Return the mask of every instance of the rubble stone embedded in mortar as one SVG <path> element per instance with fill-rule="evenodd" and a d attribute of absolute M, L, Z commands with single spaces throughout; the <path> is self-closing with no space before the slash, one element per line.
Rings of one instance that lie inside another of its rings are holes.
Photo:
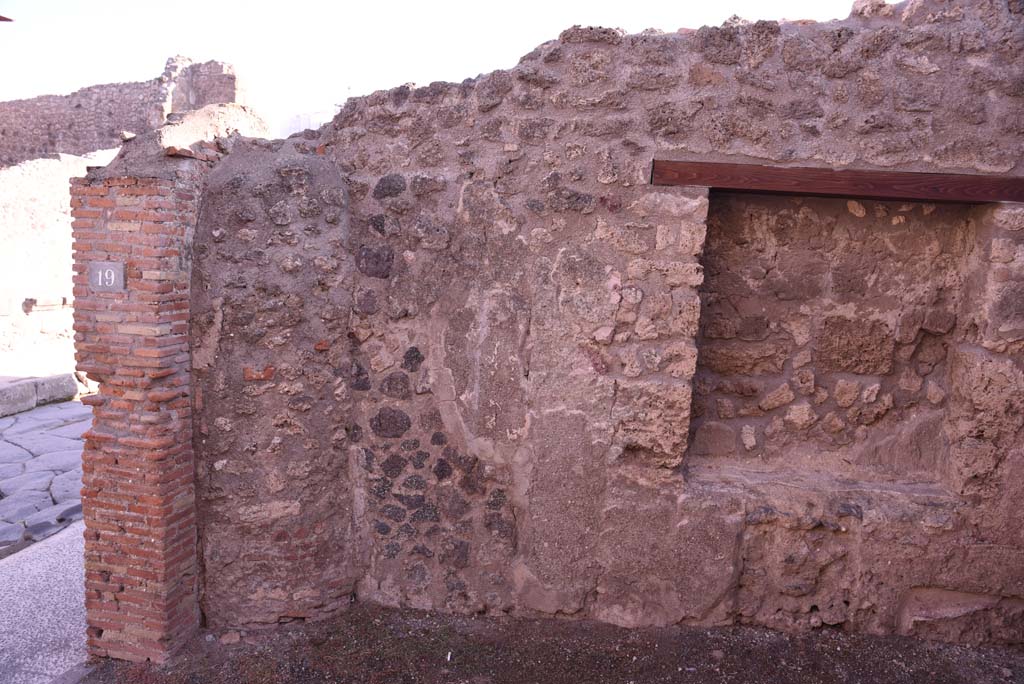
<path fill-rule="evenodd" d="M 320 158 L 279 152 L 280 145 L 239 143 L 210 176 L 194 248 L 192 326 L 194 371 L 199 383 L 197 399 L 206 409 L 198 426 L 200 514 L 203 559 L 207 571 L 204 595 L 211 624 L 222 624 L 230 614 L 251 623 L 316 617 L 346 604 L 364 564 L 352 523 L 353 504 L 347 455 L 336 447 L 347 443 L 350 391 L 339 370 L 353 365 L 346 332 L 352 301 L 352 266 L 345 254 L 348 237 L 347 198 L 338 170 Z"/>
<path fill-rule="evenodd" d="M 849 474 L 861 479 L 941 482 L 946 479 L 949 453 L 941 428 L 945 416 L 949 350 L 956 340 L 954 329 L 964 295 L 961 285 L 970 254 L 989 240 L 974 227 L 971 207 L 887 202 L 857 203 L 864 211 L 852 211 L 844 200 L 722 196 L 713 203 L 704 260 L 708 276 L 701 290 L 703 303 L 691 455 L 775 462 L 772 467 Z M 752 448 L 740 443 L 744 427 L 754 437 Z"/>
<path fill-rule="evenodd" d="M 703 188 L 651 188 L 647 175 L 652 156 L 746 157 L 773 162 L 1019 173 L 1021 21 L 1015 5 L 917 1 L 895 6 L 867 2 L 847 21 L 821 25 L 757 22 L 667 35 L 575 28 L 525 56 L 517 67 L 457 84 L 404 87 L 350 100 L 330 126 L 281 141 L 240 142 L 213 173 L 196 235 L 193 328 L 199 423 L 197 448 L 206 617 L 215 626 L 241 626 L 319 616 L 341 608 L 349 598 L 462 612 L 542 611 L 635 625 L 755 623 L 795 629 L 830 625 L 876 633 L 904 632 L 970 642 L 1019 642 L 1024 611 L 1024 545 L 1007 504 L 1024 486 L 1019 397 L 1023 338 L 1013 297 L 1019 288 L 1021 231 L 1007 211 L 816 201 L 708 199 Z M 839 465 L 857 443 L 857 463 Z"/>

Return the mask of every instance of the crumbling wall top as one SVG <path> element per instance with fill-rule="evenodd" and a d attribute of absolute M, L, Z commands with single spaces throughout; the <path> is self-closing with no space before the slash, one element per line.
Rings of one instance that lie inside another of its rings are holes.
<path fill-rule="evenodd" d="M 215 141 L 233 136 L 262 138 L 268 134 L 267 124 L 247 107 L 236 104 L 211 104 L 194 111 L 170 114 L 166 123 L 157 129 L 132 137 L 123 144 L 117 157 L 108 166 L 91 169 L 88 175 L 90 180 L 128 176 L 173 179 L 180 164 L 190 159 L 213 161 L 227 143 L 223 140 L 219 148 Z"/>
<path fill-rule="evenodd" d="M 123 133 L 138 134 L 155 129 L 163 123 L 167 114 L 194 110 L 213 103 L 239 102 L 242 96 L 233 67 L 219 62 L 195 63 L 183 56 L 169 59 L 162 75 L 149 81 L 93 85 L 66 95 L 49 95 L 0 103 L 0 166 L 8 166 L 30 159 L 54 156 L 59 153 L 82 155 L 98 150 L 115 148 L 121 144 Z"/>
<path fill-rule="evenodd" d="M 453 158 L 481 139 L 531 145 L 556 140 L 577 132 L 597 145 L 618 139 L 636 154 L 657 150 L 661 158 L 741 159 L 840 168 L 896 168 L 906 170 L 1024 174 L 1019 160 L 1024 156 L 1024 124 L 1021 116 L 1024 79 L 1020 66 L 1024 47 L 1024 7 L 1016 0 L 977 3 L 912 0 L 894 6 L 873 0 L 858 4 L 848 19 L 824 23 L 734 20 L 720 26 L 666 33 L 648 31 L 631 35 L 605 28 L 573 27 L 524 56 L 516 66 L 456 83 L 437 82 L 421 87 L 402 86 L 349 100 L 331 124 L 321 130 L 321 141 L 340 149 L 382 131 L 408 137 L 422 159 L 428 149 L 439 149 L 434 165 L 467 166 Z M 547 120 L 554 125 L 538 136 Z M 576 122 L 560 120 L 571 113 Z"/>

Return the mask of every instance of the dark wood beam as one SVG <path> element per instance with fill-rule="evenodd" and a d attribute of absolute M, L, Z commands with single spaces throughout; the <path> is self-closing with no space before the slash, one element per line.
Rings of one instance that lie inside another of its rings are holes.
<path fill-rule="evenodd" d="M 891 171 L 839 170 L 805 167 L 766 166 L 753 164 L 654 160 L 652 168 L 651 183 L 655 185 L 684 185 L 703 186 L 718 190 L 772 194 L 855 197 L 869 199 L 977 203 L 1003 201 L 1024 203 L 1024 177 L 1017 177 L 968 174 L 924 173 Z"/>
<path fill-rule="evenodd" d="M 0 16 L 0 22 L 9 22 L 13 21 L 12 19 L 2 16 Z"/>

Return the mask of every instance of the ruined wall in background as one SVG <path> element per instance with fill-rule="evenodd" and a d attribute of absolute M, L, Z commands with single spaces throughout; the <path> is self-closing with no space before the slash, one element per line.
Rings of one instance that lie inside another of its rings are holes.
<path fill-rule="evenodd" d="M 211 175 L 195 237 L 192 317 L 197 469 L 206 620 L 217 629 L 329 616 L 352 594 L 360 600 L 461 612 L 536 612 L 594 618 L 624 625 L 753 623 L 796 630 L 831 625 L 864 632 L 921 634 L 963 642 L 1019 642 L 1024 628 L 1024 546 L 1006 504 L 1022 489 L 1020 255 L 1024 238 L 1018 209 L 900 206 L 824 201 L 707 199 L 705 190 L 649 186 L 652 157 L 737 158 L 779 163 L 1020 174 L 1023 28 L 1019 2 L 865 3 L 848 21 L 819 25 L 762 22 L 664 34 L 574 28 L 524 57 L 517 67 L 457 84 L 403 87 L 350 101 L 330 126 L 282 141 L 238 143 Z M 719 413 L 719 398 L 760 414 L 753 440 L 765 458 L 747 456 L 742 424 Z M 837 473 L 826 466 L 863 433 L 880 448 Z M 734 432 L 730 456 L 702 436 L 712 418 Z M 941 450 L 920 454 L 918 422 L 940 431 Z M 741 386 L 763 373 L 770 382 L 726 397 L 719 383 Z"/>
<path fill-rule="evenodd" d="M 164 73 L 160 77 L 144 82 L 106 84 L 87 87 L 67 95 L 49 95 L 0 103 L 0 167 L 13 165 L 26 160 L 53 156 L 59 153 L 81 155 L 98 150 L 117 148 L 122 142 L 122 133 L 138 134 L 159 127 L 168 113 L 191 111 L 212 103 L 243 102 L 232 67 L 218 62 L 194 63 L 185 58 L 177 57 L 168 60 Z"/>

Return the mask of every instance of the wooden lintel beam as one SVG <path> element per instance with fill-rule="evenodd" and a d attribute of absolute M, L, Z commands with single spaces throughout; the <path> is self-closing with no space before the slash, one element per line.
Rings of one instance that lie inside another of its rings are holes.
<path fill-rule="evenodd" d="M 1024 202 L 1024 177 L 965 174 L 927 173 L 892 171 L 836 170 L 806 167 L 765 166 L 753 164 L 654 160 L 650 182 L 655 185 L 689 185 L 729 191 L 774 194 L 851 197 L 868 199 L 976 203 L 1005 201 L 1010 202 Z"/>

